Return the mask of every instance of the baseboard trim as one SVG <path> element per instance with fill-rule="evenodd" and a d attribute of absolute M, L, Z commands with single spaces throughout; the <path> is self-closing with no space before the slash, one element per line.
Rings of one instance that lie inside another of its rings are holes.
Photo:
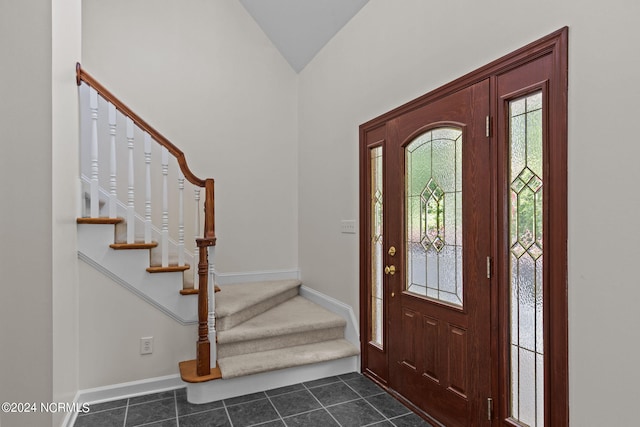
<path fill-rule="evenodd" d="M 78 391 L 78 403 L 98 403 L 112 400 L 132 397 L 151 393 L 184 388 L 184 384 L 181 379 L 178 373 L 173 375 L 165 376 L 123 383 L 101 387 L 82 390 Z"/>
<path fill-rule="evenodd" d="M 77 391 L 74 403 L 97 403 L 187 387 L 187 398 L 189 402 L 198 404 L 225 399 L 336 375 L 360 371 L 360 356 L 354 356 L 340 359 L 229 379 L 224 379 L 197 384 L 189 384 L 182 381 L 179 375 L 172 375 Z M 300 289 L 300 295 L 346 319 L 345 338 L 357 347 L 360 347 L 358 323 L 352 307 L 336 299 L 303 285 Z M 288 278 L 296 278 L 300 273 L 296 270 L 280 271 L 225 274 L 230 282 L 218 282 L 222 284 L 229 284 L 267 280 L 280 280 Z M 64 419 L 61 427 L 72 427 L 78 414 L 70 413 Z"/>
<path fill-rule="evenodd" d="M 178 374 L 129 382 L 94 388 L 89 389 L 79 390 L 76 395 L 73 403 L 81 404 L 86 403 L 92 404 L 138 396 L 153 393 L 184 388 L 185 385 Z M 68 413 L 60 427 L 72 427 L 77 417 L 77 413 Z"/>
<path fill-rule="evenodd" d="M 300 286 L 300 295 L 307 299 L 344 318 L 347 322 L 345 330 L 345 338 L 356 347 L 360 348 L 359 325 L 352 307 L 336 299 L 304 285 Z"/>
<path fill-rule="evenodd" d="M 185 383 L 187 390 L 187 399 L 190 403 L 199 404 L 231 398 L 314 380 L 358 371 L 359 361 L 358 355 L 345 358 L 261 373 L 228 379 L 223 379 L 201 383 Z"/>
<path fill-rule="evenodd" d="M 295 367 L 225 380 L 225 379 L 196 384 L 184 383 L 178 375 L 173 375 L 117 384 L 102 387 L 80 390 L 76 394 L 73 403 L 81 404 L 86 403 L 92 404 L 182 388 L 187 388 L 187 400 L 191 403 L 198 404 L 230 398 L 328 377 L 359 371 L 360 358 L 355 356 L 345 358 L 308 365 Z M 72 427 L 77 417 L 77 413 L 68 413 L 60 427 Z"/>

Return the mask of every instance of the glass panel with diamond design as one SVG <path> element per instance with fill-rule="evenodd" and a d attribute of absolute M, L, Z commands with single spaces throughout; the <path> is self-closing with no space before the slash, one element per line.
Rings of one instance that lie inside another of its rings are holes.
<path fill-rule="evenodd" d="M 544 392 L 543 311 L 543 225 L 542 92 L 538 92 L 509 103 L 510 187 L 510 289 L 511 417 L 521 423 L 534 427 L 544 426 Z"/>
<path fill-rule="evenodd" d="M 378 146 L 370 150 L 370 180 L 371 195 L 370 208 L 371 216 L 370 220 L 371 252 L 371 321 L 370 342 L 382 348 L 383 346 L 383 205 L 382 192 L 383 188 L 382 161 L 382 147 Z"/>
<path fill-rule="evenodd" d="M 432 130 L 417 137 L 407 145 L 405 150 L 406 174 L 406 209 L 407 291 L 460 307 L 463 305 L 462 254 L 462 130 L 454 127 L 445 127 Z"/>

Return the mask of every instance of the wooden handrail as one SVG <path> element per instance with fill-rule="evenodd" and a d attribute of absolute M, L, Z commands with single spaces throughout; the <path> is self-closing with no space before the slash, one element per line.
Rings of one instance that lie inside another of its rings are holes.
<path fill-rule="evenodd" d="M 192 173 L 187 164 L 184 153 L 159 132 L 151 126 L 114 95 L 92 76 L 83 69 L 80 63 L 76 63 L 76 82 L 78 86 L 84 81 L 98 92 L 101 96 L 112 104 L 126 116 L 130 118 L 136 125 L 146 132 L 156 141 L 167 149 L 177 160 L 181 170 L 188 181 L 194 185 L 201 187 L 205 187 L 205 180 L 199 178 Z"/>
<path fill-rule="evenodd" d="M 76 80 L 78 87 L 84 81 L 123 114 L 130 119 L 140 128 L 147 133 L 158 143 L 164 147 L 175 157 L 182 172 L 187 180 L 194 185 L 205 189 L 204 211 L 205 215 L 203 237 L 196 238 L 196 243 L 199 249 L 198 272 L 199 276 L 198 281 L 199 286 L 198 293 L 198 339 L 196 349 L 197 356 L 196 363 L 196 372 L 198 376 L 207 376 L 211 374 L 210 340 L 208 327 L 209 297 L 208 281 L 209 277 L 209 261 L 207 248 L 216 244 L 215 227 L 215 204 L 214 179 L 200 179 L 193 174 L 187 165 L 184 153 L 134 112 L 87 72 L 77 62 L 76 67 Z"/>

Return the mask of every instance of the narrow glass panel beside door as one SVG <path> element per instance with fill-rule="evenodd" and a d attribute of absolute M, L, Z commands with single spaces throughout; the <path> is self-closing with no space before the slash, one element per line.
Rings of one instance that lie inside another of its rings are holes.
<path fill-rule="evenodd" d="M 542 92 L 537 92 L 509 103 L 509 134 L 510 156 L 509 162 L 510 202 L 509 216 L 510 228 L 510 262 L 511 400 L 511 418 L 529 426 L 542 427 L 544 423 L 543 280 L 543 225 Z"/>
<path fill-rule="evenodd" d="M 370 150 L 370 169 L 371 173 L 370 180 L 371 195 L 370 208 L 371 216 L 370 220 L 371 228 L 370 232 L 371 238 L 371 323 L 371 328 L 369 340 L 371 343 L 383 348 L 383 274 L 383 167 L 383 158 L 382 147 L 378 146 Z"/>
<path fill-rule="evenodd" d="M 463 304 L 462 262 L 462 129 L 450 127 L 434 129 L 419 136 L 409 143 L 405 148 L 406 192 L 405 196 L 406 210 L 407 291 L 459 307 Z"/>

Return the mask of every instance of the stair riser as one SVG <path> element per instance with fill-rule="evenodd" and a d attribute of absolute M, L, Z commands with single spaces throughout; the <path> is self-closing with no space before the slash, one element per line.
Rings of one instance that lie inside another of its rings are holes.
<path fill-rule="evenodd" d="M 251 353 L 290 347 L 343 338 L 344 334 L 344 326 L 329 328 L 286 335 L 254 340 L 223 344 L 218 343 L 218 357 L 222 358 Z"/>
<path fill-rule="evenodd" d="M 360 351 L 355 346 L 343 339 L 339 339 L 273 350 L 256 353 L 251 353 L 225 358 L 218 358 L 218 364 L 224 379 L 254 374 L 274 370 L 344 358 L 357 355 Z"/>
<path fill-rule="evenodd" d="M 299 287 L 295 287 L 272 297 L 241 311 L 237 312 L 225 317 L 216 319 L 216 327 L 217 331 L 222 331 L 230 329 L 268 310 L 285 301 L 298 295 Z"/>

